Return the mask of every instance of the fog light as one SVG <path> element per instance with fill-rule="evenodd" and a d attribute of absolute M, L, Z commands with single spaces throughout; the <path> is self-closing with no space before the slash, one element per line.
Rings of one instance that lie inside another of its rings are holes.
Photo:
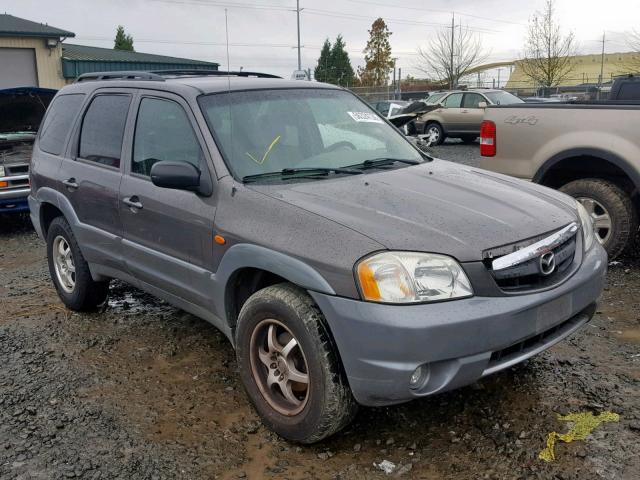
<path fill-rule="evenodd" d="M 426 369 L 424 365 L 420 365 L 415 369 L 410 378 L 409 384 L 410 388 L 414 389 L 419 388 L 422 384 L 426 373 Z"/>

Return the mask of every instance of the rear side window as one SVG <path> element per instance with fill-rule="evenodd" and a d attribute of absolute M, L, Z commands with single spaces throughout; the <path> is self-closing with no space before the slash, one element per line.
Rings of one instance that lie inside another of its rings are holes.
<path fill-rule="evenodd" d="M 99 95 L 93 99 L 84 117 L 79 144 L 79 154 L 80 158 L 116 168 L 120 167 L 120 161 L 124 131 L 128 111 L 131 99 L 129 95 L 110 95 Z"/>
<path fill-rule="evenodd" d="M 155 98 L 144 98 L 141 102 L 136 124 L 133 149 L 133 160 L 131 168 L 132 173 L 149 176 L 153 164 L 160 161 L 188 162 L 199 168 L 202 161 L 203 154 L 198 140 L 193 130 L 190 122 L 183 108 L 177 102 Z"/>
<path fill-rule="evenodd" d="M 43 151 L 55 155 L 60 155 L 63 150 L 65 142 L 75 119 L 79 112 L 85 95 L 83 94 L 70 94 L 68 95 L 60 95 L 55 98 L 51 104 L 40 131 L 39 148 Z"/>
<path fill-rule="evenodd" d="M 444 102 L 444 106 L 447 108 L 460 108 L 463 95 L 462 93 L 455 93 L 450 95 L 446 98 Z"/>

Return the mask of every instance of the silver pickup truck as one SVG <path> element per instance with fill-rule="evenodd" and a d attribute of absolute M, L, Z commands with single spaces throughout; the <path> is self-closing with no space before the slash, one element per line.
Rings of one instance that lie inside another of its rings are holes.
<path fill-rule="evenodd" d="M 601 103 L 553 104 L 519 104 L 487 108 L 481 128 L 481 167 L 556 188 L 578 199 L 592 216 L 597 237 L 613 259 L 632 245 L 638 228 L 640 173 L 640 103 L 622 102 Z"/>

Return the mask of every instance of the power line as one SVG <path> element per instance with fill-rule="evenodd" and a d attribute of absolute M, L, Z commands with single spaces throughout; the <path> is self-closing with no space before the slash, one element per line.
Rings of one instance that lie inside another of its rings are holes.
<path fill-rule="evenodd" d="M 211 42 L 189 41 L 176 41 L 160 39 L 141 39 L 135 38 L 136 43 L 170 44 L 183 45 L 223 46 L 225 46 L 226 42 Z M 296 48 L 296 45 L 288 44 L 277 44 L 255 43 L 229 43 L 230 46 L 239 47 L 259 47 L 282 48 Z M 114 37 L 86 36 L 79 36 L 74 38 L 77 40 L 104 41 L 112 41 Z"/>
<path fill-rule="evenodd" d="M 237 8 L 261 10 L 294 11 L 294 9 L 286 7 L 280 5 L 266 4 L 242 3 L 199 0 L 149 0 L 151 1 L 159 3 L 192 5 L 221 7 L 232 8 Z"/>
<path fill-rule="evenodd" d="M 451 12 L 446 10 L 427 8 L 423 8 L 404 6 L 399 6 L 363 0 L 346 0 L 352 3 L 356 3 L 373 5 L 397 9 L 431 12 L 444 13 L 446 14 L 453 13 L 459 16 L 463 16 L 490 21 L 521 26 L 528 26 L 522 23 L 477 15 L 458 11 Z"/>
<path fill-rule="evenodd" d="M 303 11 L 308 14 L 357 20 L 365 20 L 369 22 L 373 21 L 376 19 L 370 16 L 364 15 L 344 13 L 311 8 L 307 8 Z M 395 23 L 407 25 L 427 26 L 431 27 L 450 28 L 447 24 L 431 22 L 425 22 L 406 19 L 388 18 L 384 18 L 385 23 Z M 499 33 L 499 31 L 480 27 L 464 27 L 469 30 L 481 33 Z"/>

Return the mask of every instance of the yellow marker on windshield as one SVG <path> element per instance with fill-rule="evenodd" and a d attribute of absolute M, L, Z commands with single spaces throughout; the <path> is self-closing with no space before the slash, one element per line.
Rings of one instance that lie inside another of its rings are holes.
<path fill-rule="evenodd" d="M 619 422 L 619 414 L 607 411 L 605 411 L 596 416 L 591 412 L 573 413 L 563 416 L 558 415 L 558 420 L 570 422 L 574 424 L 566 434 L 559 434 L 556 432 L 552 432 L 548 435 L 546 448 L 539 453 L 539 458 L 548 462 L 555 460 L 555 455 L 554 448 L 556 439 L 569 443 L 575 440 L 585 440 L 590 433 L 600 424 L 606 422 Z"/>
<path fill-rule="evenodd" d="M 250 153 L 246 152 L 247 155 L 255 162 L 260 165 L 262 165 L 266 160 L 271 151 L 276 144 L 277 144 L 281 137 L 281 135 L 278 135 L 272 142 L 264 154 L 261 160 L 261 161 L 256 160 Z"/>

